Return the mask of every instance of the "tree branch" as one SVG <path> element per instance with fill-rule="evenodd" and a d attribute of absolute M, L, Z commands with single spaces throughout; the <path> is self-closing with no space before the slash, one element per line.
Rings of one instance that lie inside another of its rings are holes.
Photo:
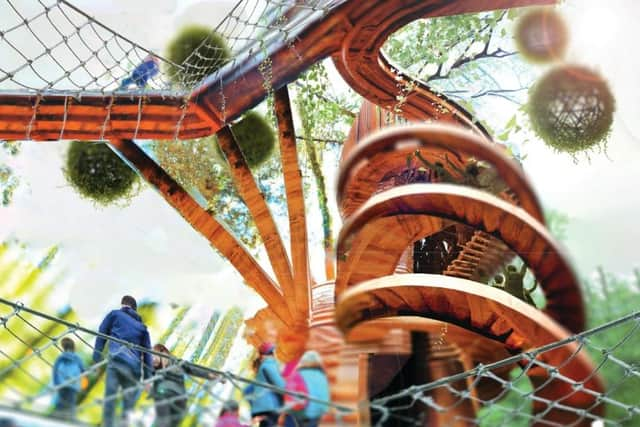
<path fill-rule="evenodd" d="M 323 94 L 315 92 L 301 84 L 300 82 L 296 81 L 295 84 L 298 87 L 304 90 L 309 90 L 310 93 L 327 102 L 336 105 L 342 113 L 350 117 L 355 118 L 357 114 L 349 110 L 342 105 L 337 101 L 328 97 Z"/>

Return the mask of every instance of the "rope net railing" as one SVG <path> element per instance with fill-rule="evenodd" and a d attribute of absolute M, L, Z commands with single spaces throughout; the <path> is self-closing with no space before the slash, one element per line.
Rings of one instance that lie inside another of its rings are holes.
<path fill-rule="evenodd" d="M 477 366 L 472 370 L 437 379 L 428 383 L 414 385 L 400 392 L 371 400 L 372 426 L 401 425 L 425 425 L 424 417 L 437 418 L 441 425 L 522 426 L 534 425 L 547 426 L 585 425 L 600 426 L 640 426 L 640 360 L 637 355 L 640 344 L 640 312 L 636 311 L 590 330 L 491 364 Z M 594 370 L 578 381 L 566 375 L 565 369 L 576 358 L 587 356 L 593 361 Z M 570 347 L 569 356 L 558 363 L 548 363 L 548 356 Z M 586 384 L 597 377 L 604 379 L 604 391 L 600 392 L 589 388 Z M 549 393 L 552 388 L 561 392 Z M 581 400 L 582 405 L 572 405 Z M 580 394 L 582 399 L 575 398 Z"/>
<path fill-rule="evenodd" d="M 231 398 L 238 400 L 251 398 L 270 389 L 282 394 L 325 404 L 331 408 L 338 423 L 350 409 L 316 399 L 307 395 L 290 391 L 244 377 L 239 374 L 194 363 L 169 354 L 147 349 L 35 310 L 18 303 L 0 298 L 0 408 L 11 409 L 16 413 L 47 415 L 66 422 L 79 422 L 94 425 L 213 425 L 225 403 Z M 131 355 L 140 360 L 138 371 L 122 367 Z M 71 360 L 79 360 L 82 369 L 60 368 Z M 118 387 L 107 383 L 109 376 L 118 377 Z M 113 423 L 106 422 L 105 418 L 113 406 Z M 105 352 L 97 354 L 96 346 L 102 340 Z M 74 343 L 73 350 L 69 352 L 68 339 Z M 161 415 L 170 424 L 160 424 Z M 282 407 L 281 414 L 287 413 L 289 409 Z M 183 382 L 182 387 L 175 388 L 179 382 Z"/>
<path fill-rule="evenodd" d="M 210 74 L 219 73 L 222 66 L 234 68 L 252 56 L 264 53 L 264 77 L 268 81 L 269 67 L 268 46 L 283 43 L 294 50 L 295 39 L 300 29 L 327 13 L 343 0 L 322 1 L 318 0 L 295 1 L 291 0 L 240 0 L 215 28 L 211 28 L 211 34 L 180 63 L 174 63 L 161 52 L 153 52 L 98 21 L 66 0 L 1 0 L 0 5 L 0 55 L 3 59 L 0 69 L 0 93 L 7 92 L 31 94 L 68 93 L 76 95 L 130 92 L 141 93 L 164 91 L 187 94 Z"/>

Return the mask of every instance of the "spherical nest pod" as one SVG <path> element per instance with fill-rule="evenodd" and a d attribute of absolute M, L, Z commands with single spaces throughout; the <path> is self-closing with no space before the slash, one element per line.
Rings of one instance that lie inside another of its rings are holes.
<path fill-rule="evenodd" d="M 612 124 L 615 101 L 606 81 L 598 74 L 584 67 L 578 66 L 564 66 L 552 70 L 532 87 L 527 108 L 533 129 L 546 144 L 559 151 L 574 154 L 598 146 L 606 141 Z"/>
<path fill-rule="evenodd" d="M 81 196 L 91 199 L 102 205 L 108 205 L 118 201 L 127 200 L 134 196 L 137 192 L 137 174 L 104 143 L 99 143 L 83 141 L 73 141 L 68 149 L 65 175 L 68 181 L 77 191 Z"/>
<path fill-rule="evenodd" d="M 208 28 L 203 26 L 194 25 L 183 28 L 169 44 L 167 51 L 167 56 L 172 62 L 181 66 L 170 65 L 168 70 L 173 82 L 179 85 L 192 85 L 199 82 L 216 71 L 229 61 L 231 54 L 226 42 L 222 36 Z"/>
<path fill-rule="evenodd" d="M 271 157 L 275 148 L 276 136 L 272 127 L 264 117 L 255 111 L 252 111 L 247 113 L 237 122 L 231 126 L 231 130 L 238 144 L 249 167 L 254 168 L 258 167 Z"/>
<path fill-rule="evenodd" d="M 515 39 L 517 47 L 522 56 L 531 62 L 538 63 L 548 62 L 560 59 L 565 55 L 568 43 L 568 30 L 562 17 L 554 10 L 550 8 L 544 8 L 534 10 L 521 17 L 516 26 L 515 33 Z"/>

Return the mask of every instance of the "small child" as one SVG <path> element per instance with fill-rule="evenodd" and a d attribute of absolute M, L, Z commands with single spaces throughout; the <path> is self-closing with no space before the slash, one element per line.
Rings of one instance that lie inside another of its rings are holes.
<path fill-rule="evenodd" d="M 63 351 L 56 360 L 53 367 L 53 385 L 58 388 L 55 403 L 55 410 L 57 415 L 64 419 L 71 420 L 75 418 L 77 395 L 81 388 L 81 377 L 84 371 L 84 365 L 80 358 L 74 351 L 75 345 L 72 339 L 66 337 L 61 340 Z"/>

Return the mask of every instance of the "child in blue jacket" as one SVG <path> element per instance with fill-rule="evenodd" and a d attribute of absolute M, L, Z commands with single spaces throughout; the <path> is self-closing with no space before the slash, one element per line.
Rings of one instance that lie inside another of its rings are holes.
<path fill-rule="evenodd" d="M 244 391 L 244 395 L 251 405 L 251 416 L 260 419 L 259 427 L 271 427 L 277 425 L 280 411 L 282 407 L 283 398 L 282 395 L 270 389 L 259 386 L 249 385 Z M 277 362 L 273 355 L 275 347 L 272 343 L 262 343 L 259 348 L 259 358 L 256 360 L 257 364 L 257 371 L 255 379 L 258 382 L 270 384 L 283 390 L 285 386 L 285 381 L 282 376 Z"/>
<path fill-rule="evenodd" d="M 55 413 L 60 417 L 72 421 L 75 417 L 77 398 L 78 393 L 81 389 L 81 377 L 84 370 L 83 362 L 75 352 L 75 345 L 72 339 L 66 337 L 61 340 L 63 351 L 54 362 L 53 371 L 53 384 L 57 389 L 57 393 L 55 399 Z"/>

